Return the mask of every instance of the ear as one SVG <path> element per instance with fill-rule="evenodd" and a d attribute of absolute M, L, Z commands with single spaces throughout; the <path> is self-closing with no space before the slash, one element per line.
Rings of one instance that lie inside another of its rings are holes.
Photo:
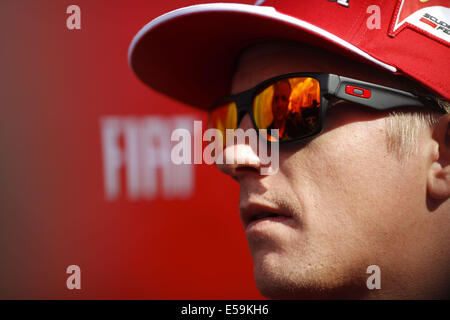
<path fill-rule="evenodd" d="M 433 156 L 433 161 L 430 166 L 427 179 L 427 190 L 431 197 L 444 200 L 450 198 L 450 113 L 442 117 L 433 132 L 433 139 L 437 142 L 437 146 Z"/>

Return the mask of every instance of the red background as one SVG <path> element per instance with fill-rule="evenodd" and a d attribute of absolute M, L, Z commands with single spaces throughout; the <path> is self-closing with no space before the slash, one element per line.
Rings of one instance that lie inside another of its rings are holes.
<path fill-rule="evenodd" d="M 159 1 L 79 0 L 75 1 L 33 0 L 1 0 L 0 5 L 0 234 L 0 298 L 49 299 L 262 299 L 254 284 L 250 256 L 238 214 L 238 185 L 215 168 L 204 164 L 194 166 L 194 193 L 186 200 L 171 200 L 159 195 L 153 200 L 130 200 L 123 191 L 118 199 L 110 201 L 105 198 L 100 120 L 105 116 L 134 117 L 160 116 L 165 119 L 184 114 L 206 121 L 205 114 L 182 105 L 147 88 L 136 79 L 127 64 L 127 50 L 132 38 L 142 26 L 160 14 L 194 3 L 190 1 Z M 66 7 L 76 3 L 81 9 L 81 30 L 68 30 L 66 26 Z M 81 290 L 68 290 L 66 286 L 66 267 L 73 264 L 81 267 Z"/>

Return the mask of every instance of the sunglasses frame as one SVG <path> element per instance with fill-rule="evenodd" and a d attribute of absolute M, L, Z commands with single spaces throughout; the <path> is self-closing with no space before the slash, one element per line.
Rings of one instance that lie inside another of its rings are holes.
<path fill-rule="evenodd" d="M 333 99 L 343 100 L 361 105 L 378 110 L 385 110 L 404 107 L 412 107 L 432 109 L 442 113 L 446 112 L 432 98 L 418 95 L 408 92 L 334 74 L 313 72 L 301 72 L 281 75 L 267 79 L 250 89 L 236 94 L 224 96 L 216 100 L 212 107 L 209 111 L 212 111 L 226 102 L 234 102 L 237 110 L 237 119 L 236 128 L 238 127 L 243 117 L 248 113 L 255 129 L 259 129 L 256 124 L 253 109 L 253 101 L 256 96 L 269 86 L 274 84 L 278 81 L 284 79 L 298 77 L 307 77 L 312 78 L 318 81 L 320 86 L 320 113 L 319 124 L 316 129 L 311 134 L 283 141 L 280 140 L 279 143 L 286 143 L 305 139 L 318 134 L 322 131 L 323 125 L 330 101 Z"/>

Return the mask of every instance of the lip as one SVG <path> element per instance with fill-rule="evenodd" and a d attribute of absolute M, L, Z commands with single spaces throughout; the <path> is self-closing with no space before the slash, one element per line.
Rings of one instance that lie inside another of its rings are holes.
<path fill-rule="evenodd" d="M 240 208 L 241 219 L 243 223 L 245 230 L 251 229 L 252 228 L 259 224 L 266 223 L 282 223 L 293 219 L 293 216 L 287 212 L 277 207 L 274 207 L 257 203 L 250 203 Z"/>

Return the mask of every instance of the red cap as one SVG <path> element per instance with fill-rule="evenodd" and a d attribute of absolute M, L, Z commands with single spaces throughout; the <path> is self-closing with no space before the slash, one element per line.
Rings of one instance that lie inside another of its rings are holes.
<path fill-rule="evenodd" d="M 129 63 L 136 75 L 147 85 L 160 92 L 180 101 L 199 108 L 208 109 L 215 99 L 229 93 L 231 77 L 237 57 L 241 50 L 250 44 L 266 40 L 290 40 L 317 46 L 378 67 L 387 71 L 409 77 L 450 101 L 450 64 L 448 60 L 450 41 L 450 0 L 357 0 L 295 0 L 263 1 L 259 0 L 256 5 L 221 3 L 201 4 L 174 10 L 151 21 L 136 34 L 129 48 Z"/>

